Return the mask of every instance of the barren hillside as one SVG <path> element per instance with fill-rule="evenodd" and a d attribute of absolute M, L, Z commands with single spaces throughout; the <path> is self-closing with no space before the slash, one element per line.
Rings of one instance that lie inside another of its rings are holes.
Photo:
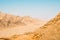
<path fill-rule="evenodd" d="M 0 12 L 0 37 L 5 37 L 3 38 L 9 37 L 16 34 L 17 35 L 24 34 L 26 32 L 32 32 L 40 27 L 46 23 L 46 21 L 41 20 L 27 16 L 22 17 L 18 16 L 11 15 L 9 14 L 5 14 Z"/>
<path fill-rule="evenodd" d="M 16 39 L 14 37 L 14 35 L 11 40 L 15 39 L 13 40 L 60 40 L 60 12 L 56 17 L 51 20 L 43 26 L 39 28 L 39 29 L 34 32 L 29 32 L 19 36 L 18 35 Z"/>
<path fill-rule="evenodd" d="M 39 29 L 34 32 L 22 34 L 24 35 L 20 37 L 22 38 L 17 38 L 17 40 L 19 39 L 24 40 L 24 39 L 27 40 L 60 40 L 60 12 L 56 17 L 52 19 L 47 23 L 43 26 L 39 28 Z"/>
<path fill-rule="evenodd" d="M 40 21 L 34 21 L 35 19 L 33 20 L 33 22 L 32 21 L 30 21 L 31 20 L 30 17 L 23 17 L 24 20 L 21 21 L 25 24 L 24 26 L 21 25 L 22 26 L 18 25 L 17 27 L 11 27 L 11 28 L 5 29 L 5 31 L 2 32 L 1 30 L 0 34 L 1 34 L 1 38 L 0 38 L 1 40 L 60 40 L 60 13 L 56 17 L 47 22 L 49 22 L 43 25 L 42 25 L 42 28 L 40 24 Z M 32 28 L 35 29 L 34 31 L 32 31 Z M 37 27 L 36 30 L 35 27 Z M 31 30 L 29 30 L 29 27 Z M 24 18 L 26 18 L 25 20 Z M 27 24 L 28 22 L 29 24 Z M 23 27 L 22 29 L 21 27 Z M 26 33 L 25 31 L 27 31 Z M 4 33 L 6 33 L 5 35 Z M 20 33 L 22 33 L 21 35 Z M 30 22 L 32 22 L 30 23 Z M 37 23 L 35 24 L 35 23 Z M 29 25 L 27 26 L 27 25 Z M 9 30 L 7 31 L 7 30 Z M 15 30 L 13 31 L 13 30 Z M 8 32 L 8 31 L 10 31 Z M 14 31 L 16 31 L 14 32 Z M 24 31 L 22 32 L 22 31 Z M 3 33 L 3 32 L 5 32 Z M 28 19 L 29 19 L 29 20 Z M 26 24 L 25 23 L 26 23 Z M 37 24 L 38 24 L 38 25 Z M 38 27 L 39 26 L 39 27 Z M 30 27 L 31 27 L 31 28 Z M 28 28 L 28 29 L 27 28 Z M 27 29 L 27 30 L 26 30 Z M 28 31 L 27 30 L 28 30 Z M 7 36 L 6 35 L 7 35 Z M 6 37 L 5 37 L 6 36 Z"/>

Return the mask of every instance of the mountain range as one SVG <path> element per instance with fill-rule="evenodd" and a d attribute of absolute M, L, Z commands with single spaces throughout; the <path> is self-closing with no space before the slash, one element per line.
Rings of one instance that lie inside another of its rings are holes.
<path fill-rule="evenodd" d="M 13 29 L 10 31 L 10 27 L 9 27 L 3 30 L 3 32 L 2 31 L 0 33 L 2 37 L 0 39 L 6 39 L 6 40 L 60 40 L 60 13 L 49 21 L 48 22 L 43 22 L 40 20 L 39 21 L 36 21 L 37 20 L 30 17 L 22 17 L 24 20 L 21 21 L 24 24 L 23 26 L 22 25 L 15 24 L 18 25 L 17 27 L 14 26 L 14 27 L 11 27 Z M 25 28 L 26 29 L 27 27 L 30 28 L 30 31 L 25 30 L 23 31 L 22 34 L 19 34 L 20 31 L 22 31 L 23 28 Z M 13 33 L 13 35 L 10 34 L 8 31 L 9 31 Z M 7 38 L 5 36 L 6 36 L 6 34 L 8 33 L 9 34 L 9 36 L 7 36 Z M 35 29 L 33 32 L 32 28 Z M 3 32 L 6 33 L 5 35 L 3 34 Z M 21 29 L 21 30 L 18 31 L 18 29 Z M 30 20 L 33 19 L 33 21 Z M 21 27 L 24 27 L 21 29 Z M 27 31 L 27 32 L 24 32 L 24 31 Z M 15 32 L 18 34 L 15 34 Z M 8 31 L 6 31 L 8 29 Z M 15 32 L 13 30 L 15 30 Z M 16 31 L 18 31 L 17 33 Z M 4 35 L 4 37 L 2 35 Z M 15 21 L 16 22 L 16 21 Z M 42 22 L 42 23 L 41 22 Z M 41 24 L 42 24 L 42 25 Z M 11 26 L 11 25 L 10 25 Z M 28 25 L 28 26 L 27 25 Z M 30 27 L 31 27 L 31 28 Z M 36 27 L 36 28 L 35 27 Z M 5 31 L 4 30 L 5 30 Z M 13 31 L 13 32 L 12 31 Z M 7 32 L 7 33 L 6 32 Z M 11 35 L 11 36 L 10 35 Z M 5 37 L 5 38 L 4 37 Z"/>

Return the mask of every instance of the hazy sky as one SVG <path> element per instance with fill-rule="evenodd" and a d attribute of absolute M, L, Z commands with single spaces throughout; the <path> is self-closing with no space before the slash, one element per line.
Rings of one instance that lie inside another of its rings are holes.
<path fill-rule="evenodd" d="M 10 13 L 15 15 L 24 16 L 28 15 L 29 16 L 38 18 L 42 18 L 47 19 L 51 18 L 57 14 L 59 11 L 60 13 L 60 0 L 0 0 L 0 11 L 7 13 Z"/>

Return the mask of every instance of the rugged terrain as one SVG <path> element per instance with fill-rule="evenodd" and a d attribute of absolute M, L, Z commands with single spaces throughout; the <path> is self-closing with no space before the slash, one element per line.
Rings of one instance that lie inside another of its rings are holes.
<path fill-rule="evenodd" d="M 40 27 L 46 23 L 46 21 L 41 20 L 27 16 L 22 17 L 18 16 L 14 16 L 14 15 L 7 14 L 0 12 L 0 38 L 5 38 L 9 37 L 13 35 L 18 35 L 23 34 L 28 32 L 32 32 Z"/>
<path fill-rule="evenodd" d="M 24 20 L 21 20 L 24 26 L 16 24 L 18 25 L 17 27 L 14 26 L 14 27 L 10 25 L 11 26 L 11 28 L 9 27 L 7 32 L 7 29 L 5 29 L 6 31 L 3 30 L 3 32 L 2 31 L 0 33 L 1 34 L 1 37 L 0 40 L 60 40 L 60 13 L 56 17 L 47 22 L 47 23 L 44 23 L 42 21 L 41 22 L 34 19 L 33 21 L 31 21 L 30 17 L 28 18 L 27 17 L 23 17 Z M 9 36 L 6 36 L 6 34 L 9 34 Z M 35 30 L 33 31 L 32 28 L 34 29 L 35 28 Z M 29 20 L 26 20 L 26 19 L 29 19 Z M 29 30 L 29 27 L 31 30 Z M 25 29 L 25 30 L 22 30 L 22 29 Z M 20 31 L 23 31 L 23 32 L 20 32 Z M 6 33 L 4 36 L 4 33 Z M 27 27 L 28 29 L 26 30 Z M 37 28 L 35 28 L 36 26 Z M 12 29 L 11 31 L 10 29 Z M 15 30 L 15 32 L 13 30 Z M 27 30 L 29 30 L 28 32 Z M 10 31 L 9 33 L 8 31 Z M 25 31 L 27 31 L 26 33 Z M 13 35 L 11 33 L 13 33 Z M 20 33 L 22 33 L 21 35 Z M 23 28 L 20 28 L 23 27 Z M 27 25 L 29 25 L 27 26 Z M 16 32 L 16 31 L 18 31 Z M 3 33 L 3 32 L 5 32 Z M 10 35 L 12 35 L 10 36 Z M 24 18 L 25 18 L 25 19 Z M 16 22 L 16 21 L 15 22 Z M 42 23 L 41 23 L 42 22 Z M 15 25 L 15 24 L 14 24 Z M 43 25 L 44 24 L 44 25 Z M 8 26 L 7 26 L 8 27 Z M 31 28 L 30 28 L 31 27 Z M 2 35 L 3 35 L 3 36 Z M 6 37 L 5 36 L 6 36 Z"/>
<path fill-rule="evenodd" d="M 60 12 L 56 17 L 52 19 L 47 23 L 43 26 L 38 29 L 34 32 L 28 33 L 23 34 L 22 37 L 17 39 L 18 40 L 18 39 L 21 40 L 60 40 Z"/>

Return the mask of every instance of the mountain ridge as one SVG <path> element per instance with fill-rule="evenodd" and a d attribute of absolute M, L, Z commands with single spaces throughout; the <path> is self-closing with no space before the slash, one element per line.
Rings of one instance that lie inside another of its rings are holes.
<path fill-rule="evenodd" d="M 59 14 L 47 23 L 41 27 L 36 30 L 36 31 L 28 33 L 26 33 L 22 35 L 21 34 L 21 38 L 17 38 L 16 40 L 25 40 L 23 39 L 28 40 L 60 40 L 60 12 Z"/>

